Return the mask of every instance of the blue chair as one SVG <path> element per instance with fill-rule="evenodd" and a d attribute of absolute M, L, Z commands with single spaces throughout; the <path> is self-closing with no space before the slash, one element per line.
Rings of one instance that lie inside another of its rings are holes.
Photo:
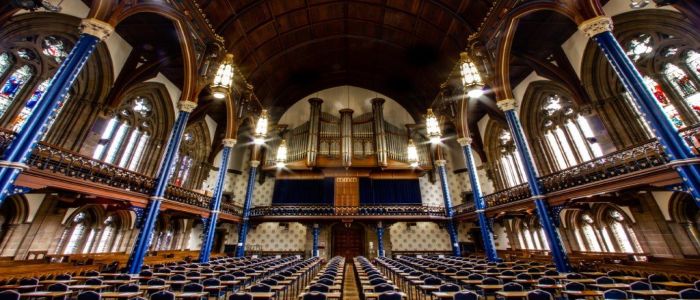
<path fill-rule="evenodd" d="M 0 300 L 19 300 L 20 298 L 20 293 L 16 291 L 12 290 L 8 290 L 0 292 Z"/>
<path fill-rule="evenodd" d="M 103 283 L 101 279 L 93 278 L 89 279 L 88 278 L 85 282 L 86 285 L 102 285 L 102 283 Z"/>
<path fill-rule="evenodd" d="M 456 300 L 477 300 L 479 299 L 479 295 L 472 291 L 467 291 L 460 291 L 454 294 L 453 299 Z"/>
<path fill-rule="evenodd" d="M 256 284 L 252 286 L 248 289 L 252 292 L 270 292 L 271 290 L 271 286 L 263 284 Z"/>
<path fill-rule="evenodd" d="M 423 280 L 425 285 L 440 285 L 442 284 L 442 280 L 440 278 L 434 277 L 429 277 Z"/>
<path fill-rule="evenodd" d="M 253 300 L 254 298 L 252 294 L 240 292 L 239 293 L 235 293 L 229 296 L 228 300 Z"/>
<path fill-rule="evenodd" d="M 151 300 L 175 300 L 175 296 L 172 292 L 166 291 L 161 291 L 151 294 L 150 299 Z"/>
<path fill-rule="evenodd" d="M 440 292 L 456 292 L 461 290 L 460 286 L 455 284 L 449 283 L 448 283 L 440 286 L 439 289 Z"/>
<path fill-rule="evenodd" d="M 117 291 L 121 293 L 134 292 L 139 292 L 139 286 L 135 284 L 124 284 L 126 285 L 122 285 L 117 288 Z"/>
<path fill-rule="evenodd" d="M 527 293 L 527 300 L 553 300 L 553 295 L 545 291 L 541 290 L 537 289 L 539 290 L 534 290 Z"/>
<path fill-rule="evenodd" d="M 205 287 L 216 287 L 221 286 L 221 282 L 219 279 L 213 278 L 209 278 L 202 281 L 202 285 Z M 226 292 L 225 288 L 217 288 L 213 289 L 213 288 L 208 290 L 210 298 L 211 297 L 219 297 L 224 296 Z"/>
<path fill-rule="evenodd" d="M 309 291 L 311 292 L 315 291 L 317 292 L 326 293 L 330 291 L 330 287 L 328 285 L 317 283 L 310 285 L 309 287 Z"/>
<path fill-rule="evenodd" d="M 388 283 L 387 282 L 385 279 L 381 278 L 373 278 L 375 279 L 371 279 L 369 282 L 370 285 L 376 285 L 384 283 Z"/>
<path fill-rule="evenodd" d="M 696 281 L 695 280 L 694 285 L 695 289 L 700 289 L 700 280 Z"/>
<path fill-rule="evenodd" d="M 648 276 L 648 281 L 651 285 L 652 289 L 662 289 L 666 288 L 662 285 L 656 284 L 654 283 L 660 282 L 664 282 L 669 281 L 667 277 L 663 275 L 659 274 L 652 274 Z"/>
<path fill-rule="evenodd" d="M 326 300 L 327 298 L 327 297 L 324 293 L 312 291 L 307 293 L 302 297 L 302 300 Z"/>
<path fill-rule="evenodd" d="M 632 283 L 631 283 L 629 288 L 631 289 L 629 290 L 651 290 L 651 285 L 647 283 L 639 281 L 637 281 Z"/>
<path fill-rule="evenodd" d="M 395 287 L 387 283 L 380 283 L 382 284 L 375 285 L 373 289 L 374 292 L 380 293 L 388 291 L 394 291 L 395 289 Z"/>
<path fill-rule="evenodd" d="M 680 299 L 700 299 L 700 290 L 696 289 L 688 288 L 689 289 L 685 289 L 679 292 L 679 295 Z"/>
<path fill-rule="evenodd" d="M 388 292 L 384 292 L 378 296 L 377 300 L 402 300 L 402 295 L 399 293 L 395 291 L 386 291 Z"/>
<path fill-rule="evenodd" d="M 196 283 L 189 283 L 185 285 L 184 285 L 182 290 L 183 292 L 192 293 L 196 293 L 203 292 L 204 290 L 204 286 L 200 284 Z"/>
<path fill-rule="evenodd" d="M 37 285 L 39 284 L 39 280 L 35 278 L 24 278 L 20 280 L 18 284 L 21 286 L 33 286 L 35 287 L 22 288 L 18 288 L 17 291 L 21 293 L 33 292 L 37 290 L 36 284 Z"/>
<path fill-rule="evenodd" d="M 146 284 L 148 285 L 161 286 L 166 284 L 165 281 L 165 280 L 158 278 L 154 278 L 149 280 L 148 280 Z"/>
<path fill-rule="evenodd" d="M 609 277 L 605 276 L 602 276 L 595 279 L 597 285 L 598 284 L 614 284 L 615 282 L 615 280 Z"/>
<path fill-rule="evenodd" d="M 513 282 L 510 282 L 503 285 L 503 291 L 524 291 L 524 287 L 521 284 Z"/>
<path fill-rule="evenodd" d="M 58 274 L 60 275 L 56 275 L 54 279 L 57 280 L 69 280 L 73 277 L 71 275 L 67 274 Z"/>
<path fill-rule="evenodd" d="M 101 295 L 98 293 L 94 291 L 84 291 L 78 295 L 77 300 L 99 300 L 101 299 Z"/>
<path fill-rule="evenodd" d="M 586 289 L 584 284 L 576 282 L 569 282 L 571 283 L 567 283 L 564 287 L 564 290 L 575 291 L 582 291 Z"/>
<path fill-rule="evenodd" d="M 617 289 L 608 289 L 610 290 L 606 290 L 603 294 L 603 299 L 617 300 L 628 299 L 628 297 L 627 293 L 621 290 Z"/>

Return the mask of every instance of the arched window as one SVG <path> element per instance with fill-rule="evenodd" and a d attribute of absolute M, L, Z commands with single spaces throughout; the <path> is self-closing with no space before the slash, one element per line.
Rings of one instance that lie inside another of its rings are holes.
<path fill-rule="evenodd" d="M 564 98 L 560 95 L 555 93 L 546 96 L 542 102 L 542 110 L 544 117 L 542 123 L 546 145 L 554 159 L 556 170 L 564 169 L 581 163 L 603 155 L 601 147 L 600 147 L 588 121 L 585 117 L 576 112 L 570 100 Z"/>
<path fill-rule="evenodd" d="M 609 227 L 615 242 L 620 250 L 621 251 L 627 253 L 636 253 L 641 252 L 641 248 L 634 232 L 627 223 L 627 221 L 622 213 L 614 209 L 609 209 L 607 212 L 607 218 Z"/>
<path fill-rule="evenodd" d="M 516 151 L 510 132 L 503 130 L 499 134 L 498 138 L 500 142 L 500 152 L 501 154 L 499 160 L 500 164 L 500 168 L 503 174 L 504 180 L 505 178 L 506 187 L 512 187 L 526 182 L 527 181 L 523 167 L 523 165 L 519 155 Z"/>
<path fill-rule="evenodd" d="M 13 64 L 13 57 L 9 54 L 6 52 L 2 52 L 4 53 L 0 53 L 0 77 L 1 79 L 10 68 Z"/>
<path fill-rule="evenodd" d="M 34 69 L 28 65 L 24 65 L 13 72 L 7 79 L 0 90 L 0 116 L 2 116 L 7 110 L 26 85 L 31 79 L 35 73 Z"/>
<path fill-rule="evenodd" d="M 73 218 L 68 228 L 64 232 L 61 243 L 60 241 L 58 246 L 63 246 L 63 254 L 85 253 L 89 250 L 89 246 L 94 238 L 95 233 L 89 222 L 89 215 L 85 212 L 78 212 Z"/>
<path fill-rule="evenodd" d="M 580 247 L 585 250 L 595 252 L 602 252 L 601 246 L 596 235 L 596 231 L 594 228 L 594 221 L 592 217 L 588 214 L 582 214 L 578 223 L 580 232 L 576 232 Z"/>
<path fill-rule="evenodd" d="M 117 114 L 108 121 L 102 133 L 100 140 L 93 153 L 93 158 L 98 159 L 132 170 L 137 170 L 140 162 L 150 138 L 152 125 L 150 118 L 152 111 L 151 101 L 144 97 L 137 96 L 120 107 Z"/>
<path fill-rule="evenodd" d="M 101 234 L 100 239 L 98 243 L 97 249 L 97 253 L 101 253 L 110 252 L 112 245 L 114 241 L 116 230 L 116 224 L 114 216 L 108 216 L 103 223 L 104 227 Z"/>
<path fill-rule="evenodd" d="M 698 90 L 700 83 L 698 76 L 698 67 L 700 63 L 697 52 L 683 36 L 678 35 L 672 30 L 664 28 L 660 28 L 629 35 L 620 39 L 627 50 L 627 54 L 635 63 L 639 71 L 643 74 L 646 85 L 656 97 L 668 117 L 674 125 L 680 128 L 689 125 L 700 117 L 700 94 Z M 638 114 L 638 109 L 632 105 Z M 627 96 L 631 101 L 631 96 Z"/>
<path fill-rule="evenodd" d="M 20 112 L 15 118 L 12 122 L 11 127 L 13 131 L 18 132 L 25 124 L 26 120 L 33 111 L 36 105 L 45 91 L 51 79 L 47 79 L 37 86 L 37 87 L 32 95 Z M 53 123 L 63 107 L 63 104 L 70 98 L 70 94 L 66 94 L 63 99 L 59 104 L 56 112 L 53 117 L 48 123 L 47 128 L 50 128 Z"/>
<path fill-rule="evenodd" d="M 207 160 L 211 145 L 211 140 L 209 130 L 205 121 L 200 121 L 188 126 L 185 131 L 173 165 L 171 171 L 171 184 L 190 189 L 200 189 L 204 180 L 208 174 L 201 165 Z"/>

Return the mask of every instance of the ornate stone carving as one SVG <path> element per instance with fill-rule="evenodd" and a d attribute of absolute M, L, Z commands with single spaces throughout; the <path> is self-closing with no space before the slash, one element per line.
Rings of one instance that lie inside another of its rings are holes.
<path fill-rule="evenodd" d="M 446 164 L 446 160 L 436 160 L 435 163 L 435 165 L 439 166 L 443 166 L 443 168 Z"/>
<path fill-rule="evenodd" d="M 251 159 L 250 164 L 252 168 L 256 168 L 260 165 L 260 161 L 256 160 L 252 160 Z"/>
<path fill-rule="evenodd" d="M 237 140 L 235 139 L 223 139 L 222 142 L 223 146 L 228 147 L 232 147 L 236 144 Z"/>
<path fill-rule="evenodd" d="M 82 33 L 94 36 L 101 40 L 105 40 L 114 31 L 114 27 L 110 24 L 106 22 L 97 19 L 91 18 L 83 19 L 79 27 Z"/>
<path fill-rule="evenodd" d="M 197 105 L 198 104 L 192 101 L 180 101 L 178 104 L 180 110 L 183 111 L 188 112 L 188 113 L 193 111 L 196 107 Z"/>
<path fill-rule="evenodd" d="M 505 100 L 501 100 L 497 101 L 497 104 L 498 108 L 504 111 L 513 110 L 516 108 L 516 103 L 515 99 L 503 99 Z"/>
<path fill-rule="evenodd" d="M 601 33 L 611 31 L 613 30 L 613 22 L 611 18 L 606 16 L 598 16 L 591 19 L 584 21 L 579 25 L 579 29 L 590 38 L 591 38 Z"/>
<path fill-rule="evenodd" d="M 460 137 L 462 138 L 458 138 L 457 141 L 462 147 L 469 145 L 472 143 L 472 138 L 468 137 Z"/>

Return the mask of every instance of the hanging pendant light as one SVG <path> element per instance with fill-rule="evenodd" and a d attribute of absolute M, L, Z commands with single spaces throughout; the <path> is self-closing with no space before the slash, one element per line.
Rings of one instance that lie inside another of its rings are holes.
<path fill-rule="evenodd" d="M 254 143 L 259 145 L 264 144 L 266 135 L 268 130 L 268 117 L 267 110 L 263 109 L 257 121 L 254 134 Z"/>
<path fill-rule="evenodd" d="M 431 143 L 434 144 L 440 143 L 441 139 L 441 132 L 439 122 L 437 118 L 433 112 L 432 109 L 428 109 L 426 116 L 426 131 Z"/>
<path fill-rule="evenodd" d="M 284 140 L 281 140 L 280 144 L 277 150 L 276 157 L 276 164 L 277 168 L 284 168 L 286 164 L 287 159 L 287 155 L 288 149 L 287 150 L 286 140 L 282 139 Z"/>
<path fill-rule="evenodd" d="M 409 139 L 407 147 L 407 162 L 409 163 L 411 167 L 416 168 L 419 166 L 419 159 L 417 149 L 412 139 Z"/>
<path fill-rule="evenodd" d="M 232 85 L 234 73 L 233 58 L 233 54 L 226 54 L 217 71 L 211 86 L 213 96 L 218 99 L 224 99 Z"/>
<path fill-rule="evenodd" d="M 461 65 L 460 67 L 463 85 L 469 97 L 474 98 L 481 96 L 484 92 L 483 91 L 484 83 L 481 77 L 478 69 L 474 63 L 470 58 L 466 52 L 460 53 Z"/>
<path fill-rule="evenodd" d="M 630 0 L 630 5 L 629 3 L 630 8 L 635 9 L 643 8 L 650 4 L 652 2 L 649 0 Z"/>

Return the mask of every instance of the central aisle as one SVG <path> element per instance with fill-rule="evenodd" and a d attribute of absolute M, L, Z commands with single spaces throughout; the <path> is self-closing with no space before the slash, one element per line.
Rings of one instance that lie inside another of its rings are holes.
<path fill-rule="evenodd" d="M 346 263 L 345 269 L 345 273 L 343 287 L 343 300 L 355 300 L 360 299 L 359 293 L 357 287 L 357 283 L 354 269 L 354 265 L 351 261 Z"/>

